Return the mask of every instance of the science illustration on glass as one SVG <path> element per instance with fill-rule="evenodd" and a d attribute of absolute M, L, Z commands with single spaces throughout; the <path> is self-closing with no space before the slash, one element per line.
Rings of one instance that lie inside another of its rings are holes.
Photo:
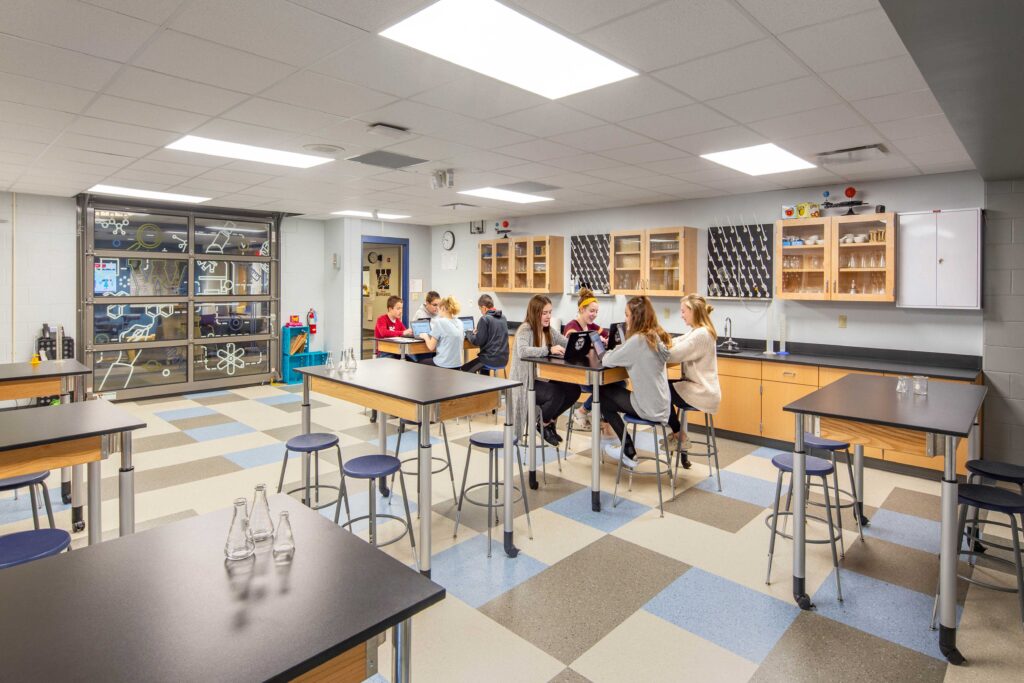
<path fill-rule="evenodd" d="M 187 304 L 178 303 L 128 304 L 103 302 L 95 305 L 93 311 L 93 342 L 98 345 L 107 344 L 183 340 L 188 338 Z"/>
<path fill-rule="evenodd" d="M 141 212 L 95 209 L 94 214 L 94 247 L 99 250 L 118 250 L 143 252 L 184 253 L 188 252 L 188 216 L 157 215 Z"/>
<path fill-rule="evenodd" d="M 187 345 L 173 347 L 145 348 L 97 351 L 93 357 L 94 392 L 114 391 L 144 387 L 160 386 L 187 381 Z"/>
<path fill-rule="evenodd" d="M 197 304 L 195 308 L 193 338 L 223 337 L 245 335 L 263 335 L 272 333 L 270 312 L 271 304 L 265 301 L 248 301 L 244 302 L 216 303 Z"/>
<path fill-rule="evenodd" d="M 260 374 L 269 372 L 269 341 L 245 341 L 237 342 L 197 344 L 194 348 L 193 377 L 195 381 Z"/>
<path fill-rule="evenodd" d="M 199 295 L 237 295 L 241 296 L 258 295 L 268 295 L 270 291 L 270 264 L 266 262 L 252 262 L 196 260 L 194 272 L 194 294 Z"/>
<path fill-rule="evenodd" d="M 127 257 L 104 257 L 96 256 L 94 263 L 94 296 L 186 296 L 188 263 L 184 260 L 179 260 Z"/>
<path fill-rule="evenodd" d="M 234 255 L 270 257 L 271 253 L 270 248 L 270 227 L 269 223 L 236 221 L 213 218 L 197 217 L 195 221 L 196 254 Z"/>

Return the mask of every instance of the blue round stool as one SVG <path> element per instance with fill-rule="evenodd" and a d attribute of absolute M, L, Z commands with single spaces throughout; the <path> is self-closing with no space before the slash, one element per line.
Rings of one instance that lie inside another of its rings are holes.
<path fill-rule="evenodd" d="M 8 568 L 57 554 L 70 547 L 71 537 L 66 531 L 59 529 L 42 529 L 18 532 L 0 536 L 0 569 Z"/>
<path fill-rule="evenodd" d="M 1024 466 L 987 460 L 975 459 L 966 462 L 965 466 L 968 471 L 967 484 L 983 483 L 987 480 L 1003 482 L 1017 485 L 1021 493 L 1024 494 Z M 982 531 L 979 521 L 979 511 L 975 508 L 970 534 L 975 552 L 983 553 L 986 549 L 982 542 Z"/>
<path fill-rule="evenodd" d="M 0 491 L 16 491 L 22 488 L 29 488 L 32 515 L 35 529 L 40 530 L 36 486 L 38 486 L 46 510 L 50 528 L 55 529 L 55 523 L 48 488 L 44 482 L 49 476 L 49 471 L 42 472 L 0 479 Z"/>
<path fill-rule="evenodd" d="M 632 425 L 631 439 L 635 449 L 636 443 L 636 434 L 638 426 L 651 426 L 654 445 L 654 457 L 640 455 L 638 450 L 634 458 L 637 462 L 637 469 L 640 462 L 646 460 L 653 460 L 655 464 L 655 472 L 639 472 L 634 468 L 629 468 L 628 490 L 632 491 L 632 482 L 633 476 L 656 476 L 660 512 L 660 516 L 664 518 L 664 512 L 661 477 L 664 473 L 670 478 L 672 497 L 675 498 L 675 478 L 672 473 L 671 455 L 666 449 L 664 462 L 661 457 L 657 429 L 661 429 L 662 437 L 667 445 L 667 424 L 655 422 L 624 413 L 623 420 L 627 425 Z M 622 472 L 623 464 L 620 457 L 617 468 L 615 486 L 613 492 L 613 507 L 617 506 L 617 492 Z M 667 466 L 663 474 L 661 469 L 663 463 Z"/>
<path fill-rule="evenodd" d="M 826 438 L 805 432 L 804 437 L 804 445 L 807 450 L 815 449 L 828 452 L 830 460 L 833 466 L 838 468 L 836 456 L 837 452 L 843 452 L 845 456 L 846 466 L 850 483 L 850 490 L 840 489 L 838 482 L 838 469 L 833 478 L 833 490 L 840 540 L 840 556 L 845 559 L 845 544 L 843 540 L 843 533 L 842 510 L 846 508 L 851 509 L 859 533 L 860 539 L 863 543 L 863 527 L 868 525 L 868 521 L 862 510 L 857 497 L 857 487 L 850 450 L 850 443 Z M 840 494 L 847 496 L 850 501 L 845 503 L 841 502 Z M 809 502 L 810 505 L 822 507 L 823 503 Z"/>
<path fill-rule="evenodd" d="M 345 499 L 346 510 L 348 510 L 348 503 L 344 477 L 339 439 L 336 435 L 327 433 L 310 433 L 296 436 L 287 441 L 279 480 L 278 493 L 282 491 L 287 466 L 290 453 L 294 452 L 303 453 L 304 473 L 303 480 L 307 485 L 285 492 L 290 494 L 300 491 L 304 492 L 302 501 L 305 505 L 319 509 L 323 508 Z M 342 472 L 340 486 L 319 483 L 319 452 L 334 447 L 337 452 L 338 467 Z M 338 491 L 337 501 L 330 501 L 320 505 L 319 488 L 326 488 Z M 313 453 L 314 473 L 314 483 L 310 484 L 309 459 L 309 453 Z M 310 499 L 310 489 L 314 489 L 315 505 Z"/>
<path fill-rule="evenodd" d="M 792 478 L 793 468 L 793 452 L 781 452 L 772 457 L 772 463 L 778 471 L 772 514 L 765 518 L 765 524 L 771 530 L 766 579 L 766 584 L 770 584 L 770 575 L 774 551 L 776 535 L 791 540 L 793 536 L 776 527 L 780 516 L 787 518 L 795 513 L 790 511 L 794 483 Z M 821 478 L 825 501 L 826 519 L 806 514 L 806 519 L 813 519 L 828 525 L 828 539 L 805 539 L 807 543 L 830 544 L 835 571 L 838 601 L 843 602 L 840 577 L 839 560 L 836 543 L 839 539 L 837 528 L 833 521 L 832 506 L 829 495 L 828 475 L 835 477 L 835 466 L 828 460 L 812 456 L 805 455 L 806 480 L 812 477 Z M 783 477 L 787 473 L 791 475 L 784 513 L 779 511 L 779 506 Z M 809 491 L 809 482 L 805 480 L 802 484 Z"/>
<path fill-rule="evenodd" d="M 369 480 L 368 514 L 352 518 L 346 506 L 347 521 L 340 526 L 351 529 L 355 522 L 369 519 L 369 541 L 372 546 L 381 547 L 397 542 L 408 533 L 413 552 L 414 560 L 417 570 L 419 566 L 409 505 L 400 461 L 396 456 L 385 455 L 367 455 L 351 459 L 343 464 L 343 472 L 344 478 Z M 405 511 L 405 519 L 395 515 L 378 513 L 376 509 L 376 480 L 395 474 L 399 479 Z M 403 525 L 404 531 L 394 538 L 383 543 L 378 543 L 376 523 L 380 517 L 396 520 Z M 339 498 L 336 508 L 334 520 L 339 523 L 341 504 Z"/>
<path fill-rule="evenodd" d="M 454 536 L 457 537 L 463 503 L 467 501 L 471 504 L 487 508 L 488 544 L 487 556 L 491 558 L 492 526 L 496 521 L 497 513 L 495 508 L 500 506 L 502 488 L 505 484 L 499 481 L 498 451 L 504 449 L 504 432 L 496 430 L 476 433 L 470 436 L 460 494 L 458 498 Z M 474 447 L 488 451 L 488 481 L 466 487 L 470 459 Z M 513 486 L 513 502 L 517 502 L 516 493 L 522 499 L 527 519 L 529 538 L 533 538 L 529 506 L 526 491 L 527 490 L 518 438 L 513 436 L 513 441 L 520 478 L 520 487 Z M 487 502 L 476 501 L 467 493 L 477 488 L 484 488 L 487 492 Z"/>

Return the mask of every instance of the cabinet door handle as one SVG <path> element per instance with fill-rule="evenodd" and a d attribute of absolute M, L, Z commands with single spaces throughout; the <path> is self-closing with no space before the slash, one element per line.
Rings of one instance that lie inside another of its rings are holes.
<path fill-rule="evenodd" d="M 781 374 L 783 374 L 783 376 L 792 377 L 796 377 L 796 373 L 792 371 L 785 371 Z"/>

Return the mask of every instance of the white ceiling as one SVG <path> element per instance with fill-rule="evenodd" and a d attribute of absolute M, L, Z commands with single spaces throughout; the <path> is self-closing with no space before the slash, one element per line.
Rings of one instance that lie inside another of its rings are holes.
<path fill-rule="evenodd" d="M 294 212 L 321 218 L 342 208 L 411 214 L 410 223 L 437 224 L 482 218 L 582 210 L 776 189 L 962 170 L 974 167 L 877 0 L 503 0 L 510 5 L 641 73 L 637 77 L 553 102 L 380 38 L 375 33 L 431 3 L 421 0 L 0 0 L 0 190 L 71 196 L 99 183 L 211 196 L 209 205 Z M 184 133 L 297 151 L 310 142 L 343 146 L 345 158 L 381 148 L 431 160 L 406 171 L 392 171 L 341 160 L 303 171 L 162 149 Z M 881 142 L 892 152 L 882 160 L 753 178 L 705 161 L 698 154 L 772 141 L 800 155 Z M 458 195 L 454 190 L 524 181 L 557 185 L 552 203 L 516 205 Z M 401 141 L 366 134 L 366 124 L 379 121 L 410 128 L 413 135 Z M 456 169 L 456 189 L 431 190 L 428 174 L 443 167 Z M 456 212 L 440 206 L 455 200 L 481 206 Z M 494 50 L 514 49 L 495 35 Z"/>

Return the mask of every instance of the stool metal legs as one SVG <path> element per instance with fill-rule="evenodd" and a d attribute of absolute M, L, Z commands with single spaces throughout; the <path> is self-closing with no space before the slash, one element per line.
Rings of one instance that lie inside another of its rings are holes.
<path fill-rule="evenodd" d="M 770 585 L 770 578 L 776 539 L 777 521 L 779 514 L 779 502 L 781 498 L 781 493 L 783 474 L 780 469 L 777 476 L 775 495 L 773 501 L 772 523 L 768 557 L 768 562 L 765 585 Z"/>
<path fill-rule="evenodd" d="M 438 473 L 447 469 L 449 473 L 454 500 L 458 497 L 455 486 L 450 448 L 446 428 L 445 422 L 441 420 L 440 427 L 445 445 L 446 459 L 446 466 L 436 470 L 432 470 L 431 474 Z M 400 447 L 402 436 L 405 430 L 405 422 L 401 422 L 396 442 L 395 456 L 399 458 Z M 406 462 L 418 461 L 418 455 L 402 460 L 403 464 Z M 419 470 L 417 466 L 416 474 L 418 483 L 419 480 Z M 391 485 L 394 485 L 394 475 L 392 475 Z M 421 512 L 418 508 L 418 518 Z M 438 457 L 433 459 L 440 460 Z"/>
<path fill-rule="evenodd" d="M 513 482 L 501 482 L 499 474 L 501 470 L 497 457 L 498 448 L 488 448 L 488 477 L 487 482 L 467 487 L 468 469 L 473 447 L 471 443 L 468 448 L 461 487 L 457 499 L 456 517 L 453 537 L 457 537 L 457 533 L 461 522 L 461 510 L 466 499 L 472 504 L 487 507 L 488 547 L 487 557 L 491 557 L 491 552 L 493 528 L 498 522 L 497 508 L 502 506 L 501 486 L 511 486 L 513 491 L 520 490 L 527 521 L 529 539 L 533 538 L 531 517 L 527 494 L 526 481 L 520 449 L 518 445 L 515 446 L 515 456 L 519 471 L 520 487 L 516 487 Z M 487 495 L 487 503 L 477 502 L 467 496 L 467 492 L 476 488 L 484 488 Z M 510 457 L 506 453 L 504 457 Z"/>
<path fill-rule="evenodd" d="M 647 460 L 653 459 L 655 463 L 655 473 L 644 472 L 638 473 L 638 476 L 656 476 L 660 515 L 664 518 L 664 510 L 661 478 L 662 478 L 660 451 L 657 430 L 660 426 L 662 433 L 662 438 L 667 442 L 667 431 L 665 423 L 652 428 L 652 435 L 654 443 L 654 458 L 636 456 L 635 458 L 638 462 L 642 459 Z M 675 498 L 675 479 L 672 475 L 672 466 L 670 453 L 666 446 L 666 469 L 665 474 L 669 475 L 672 497 Z M 617 490 L 620 482 L 623 464 L 620 456 L 616 473 L 616 480 L 613 492 L 613 507 L 617 507 Z M 637 424 L 633 422 L 633 429 L 630 437 L 635 449 Z M 632 478 L 635 470 L 631 467 L 628 476 L 628 490 L 632 491 Z"/>

